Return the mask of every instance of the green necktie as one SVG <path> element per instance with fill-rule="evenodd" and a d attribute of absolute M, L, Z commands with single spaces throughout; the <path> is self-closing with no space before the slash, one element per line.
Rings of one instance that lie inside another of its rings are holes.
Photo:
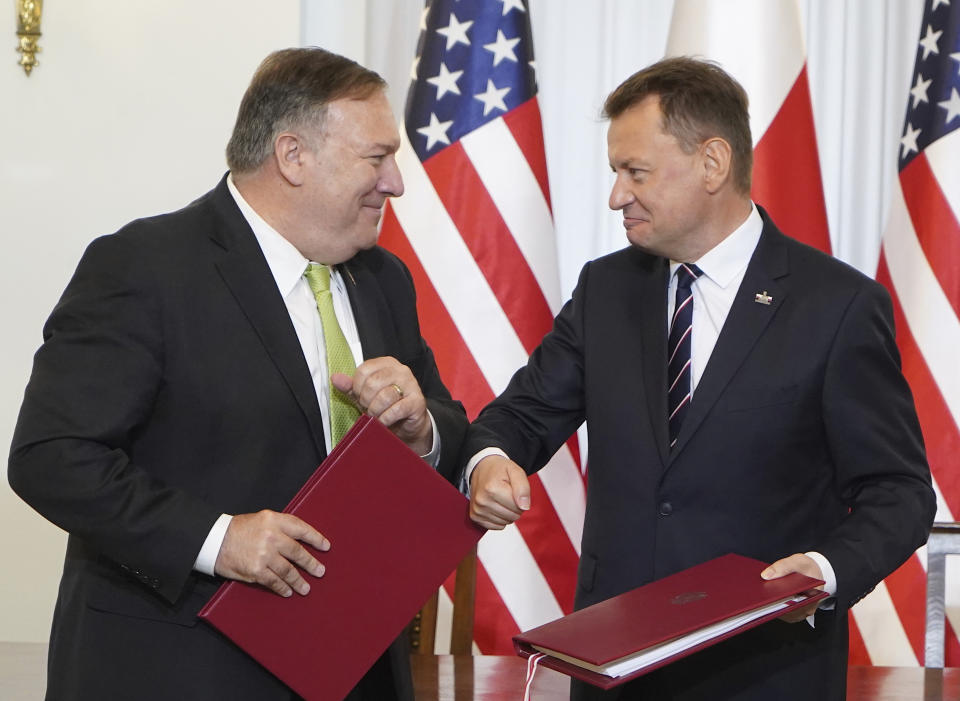
<path fill-rule="evenodd" d="M 335 373 L 342 373 L 352 376 L 356 368 L 350 348 L 336 319 L 330 287 L 330 270 L 328 266 L 310 263 L 304 274 L 314 295 L 321 320 L 326 350 L 326 359 L 329 379 Z M 331 447 L 336 445 L 359 417 L 359 411 L 346 395 L 335 388 L 331 381 L 329 385 L 330 409 Z"/>

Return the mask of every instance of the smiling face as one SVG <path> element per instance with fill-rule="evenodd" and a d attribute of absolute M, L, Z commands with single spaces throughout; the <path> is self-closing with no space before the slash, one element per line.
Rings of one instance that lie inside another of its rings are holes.
<path fill-rule="evenodd" d="M 610 209 L 622 211 L 628 241 L 642 250 L 676 260 L 694 261 L 713 244 L 708 238 L 710 194 L 707 185 L 707 161 L 702 147 L 685 154 L 674 136 L 663 131 L 659 98 L 650 95 L 611 120 L 608 135 L 608 158 L 616 178 L 609 199 Z"/>
<path fill-rule="evenodd" d="M 359 251 L 375 246 L 378 236 L 378 226 L 386 198 L 403 194 L 403 183 L 395 158 L 399 143 L 399 134 L 386 96 L 381 89 L 366 99 L 341 98 L 328 104 L 322 126 L 305 135 L 304 147 L 298 154 L 302 177 L 298 194 L 297 217 L 300 222 L 298 240 L 292 241 L 306 258 L 322 263 L 335 264 L 350 259 Z"/>

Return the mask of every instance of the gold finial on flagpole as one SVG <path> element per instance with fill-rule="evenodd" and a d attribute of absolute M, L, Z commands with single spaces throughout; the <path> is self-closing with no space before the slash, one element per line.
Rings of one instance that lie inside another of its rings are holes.
<path fill-rule="evenodd" d="M 29 77 L 34 66 L 39 65 L 35 55 L 42 50 L 37 43 L 41 35 L 41 21 L 43 0 L 16 0 L 17 16 L 17 35 L 19 39 L 19 45 L 16 50 L 22 54 L 18 63 L 22 66 Z"/>

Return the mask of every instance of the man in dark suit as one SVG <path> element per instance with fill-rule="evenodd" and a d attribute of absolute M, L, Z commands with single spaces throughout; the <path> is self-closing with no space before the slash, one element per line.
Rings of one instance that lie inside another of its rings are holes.
<path fill-rule="evenodd" d="M 796 571 L 825 580 L 829 603 L 760 627 L 607 693 L 574 683 L 574 698 L 709 700 L 843 699 L 846 687 L 847 611 L 926 540 L 936 506 L 911 393 L 900 371 L 889 298 L 881 286 L 841 262 L 783 235 L 765 212 L 750 201 L 751 141 L 745 92 L 733 79 L 711 63 L 678 57 L 661 61 L 629 78 L 607 98 L 609 160 L 615 176 L 609 206 L 622 212 L 630 247 L 585 265 L 573 295 L 528 363 L 472 425 L 466 446 L 473 520 L 490 528 L 503 528 L 530 507 L 527 475 L 540 468 L 584 419 L 589 430 L 588 495 L 575 605 L 581 608 L 731 551 L 774 563 L 761 574 L 768 579 Z"/>
<path fill-rule="evenodd" d="M 400 141 L 380 76 L 347 59 L 319 49 L 292 49 L 273 53 L 261 64 L 242 102 L 227 153 L 230 173 L 211 191 L 180 211 L 131 223 L 116 234 L 93 241 L 45 328 L 14 436 L 8 472 L 11 485 L 30 505 L 70 534 L 51 636 L 47 694 L 50 699 L 290 699 L 291 692 L 219 633 L 196 621 L 196 613 L 225 578 L 258 583 L 284 596 L 309 595 L 310 580 L 323 575 L 323 565 L 302 544 L 324 551 L 332 546 L 319 531 L 281 510 L 361 410 L 375 416 L 452 480 L 467 422 L 462 408 L 444 389 L 431 353 L 420 334 L 411 275 L 398 259 L 375 245 L 383 202 L 404 190 L 394 155 Z M 376 662 L 349 699 L 412 699 L 408 652 L 400 639 Z M 304 640 L 320 654 L 337 640 Z"/>

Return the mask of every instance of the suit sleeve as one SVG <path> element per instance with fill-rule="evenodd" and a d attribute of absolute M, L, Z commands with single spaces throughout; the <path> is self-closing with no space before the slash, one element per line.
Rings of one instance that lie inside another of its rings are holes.
<path fill-rule="evenodd" d="M 416 309 L 416 294 L 413 279 L 407 267 L 395 256 L 389 257 L 402 272 L 404 295 L 386 295 L 392 307 L 393 321 L 403 348 L 412 349 L 412 353 L 405 354 L 402 360 L 407 363 L 419 384 L 440 435 L 440 459 L 436 470 L 455 486 L 459 486 L 460 468 L 459 456 L 468 425 L 465 411 L 461 403 L 453 399 L 441 378 L 433 352 L 422 336 Z M 400 300 L 405 301 L 398 306 Z"/>
<path fill-rule="evenodd" d="M 95 241 L 85 253 L 74 276 L 44 327 L 44 342 L 36 356 L 14 434 L 7 475 L 14 490 L 43 516 L 89 545 L 171 601 L 177 598 L 206 534 L 219 514 L 197 498 L 165 485 L 139 466 L 131 450 L 137 432 L 150 418 L 163 377 L 164 352 L 159 310 L 150 273 L 129 237 L 110 236 Z"/>
<path fill-rule="evenodd" d="M 854 298 L 841 323 L 827 361 L 822 402 L 825 429 L 836 470 L 837 487 L 850 512 L 819 551 L 830 561 L 837 575 L 839 605 L 843 608 L 851 607 L 925 542 L 937 508 L 912 395 L 900 368 L 900 358 L 895 344 L 890 297 L 881 286 L 869 281 Z"/>
<path fill-rule="evenodd" d="M 543 467 L 563 444 L 583 422 L 585 417 L 584 344 L 585 309 L 590 265 L 586 264 L 571 298 L 556 317 L 551 330 L 531 355 L 526 365 L 515 373 L 505 391 L 484 409 L 470 427 L 464 454 L 464 463 L 483 448 L 496 447 L 501 449 L 530 475 Z"/>

